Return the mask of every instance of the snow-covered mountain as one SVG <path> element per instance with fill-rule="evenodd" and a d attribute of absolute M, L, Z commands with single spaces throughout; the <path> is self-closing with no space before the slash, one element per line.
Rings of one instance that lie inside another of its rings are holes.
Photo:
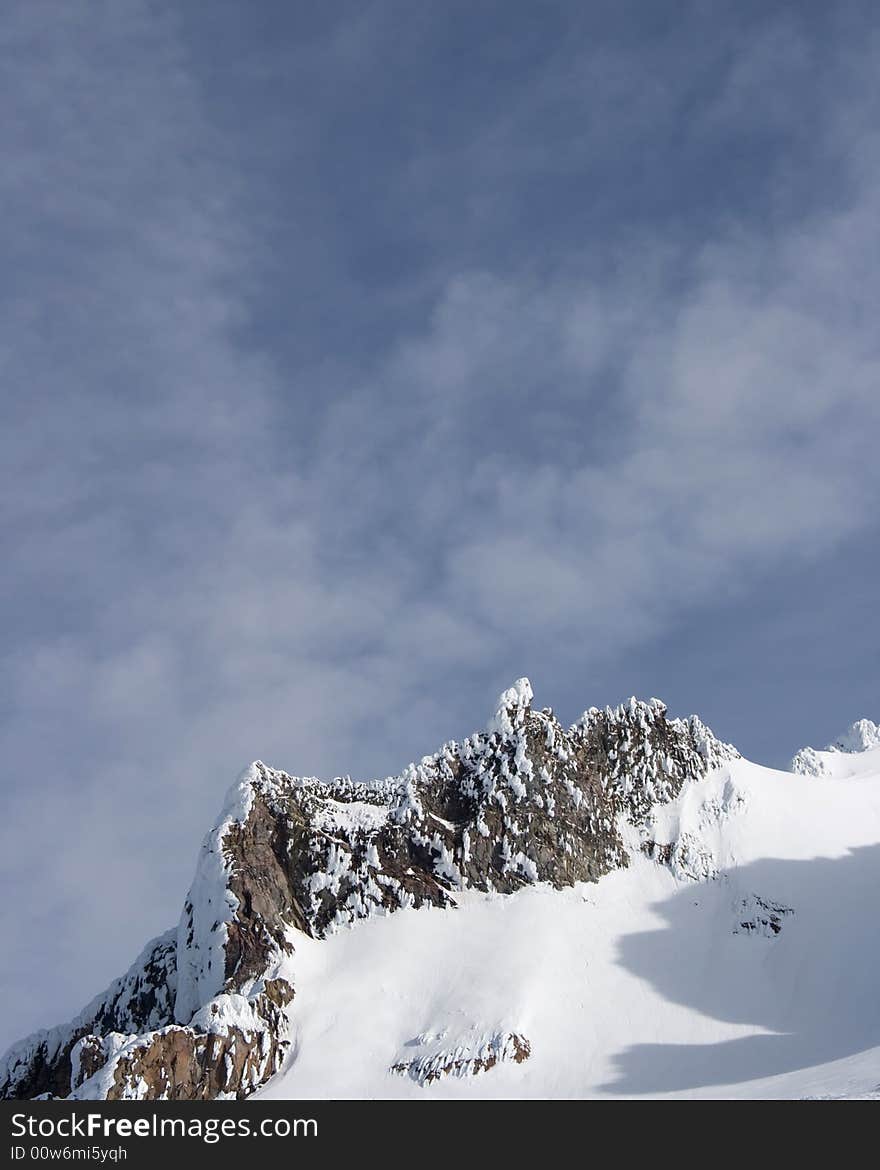
<path fill-rule="evenodd" d="M 844 778 L 880 772 L 880 726 L 867 719 L 861 719 L 852 724 L 847 731 L 823 750 L 807 747 L 800 750 L 794 757 L 791 764 L 792 771 L 802 775 L 822 776 Z"/>
<path fill-rule="evenodd" d="M 398 777 L 367 783 L 296 778 L 255 762 L 231 789 L 218 822 L 206 837 L 178 927 L 150 943 L 130 970 L 68 1024 L 35 1034 L 11 1048 L 0 1066 L 0 1095 L 8 1097 L 142 1098 L 287 1097 L 554 1097 L 662 1094 L 766 1096 L 871 1094 L 880 1082 L 880 1004 L 875 990 L 880 924 L 871 907 L 880 865 L 880 744 L 869 721 L 822 756 L 849 760 L 848 770 L 775 772 L 747 762 L 696 719 L 670 719 L 658 700 L 589 711 L 566 729 L 548 708 L 537 710 L 525 679 L 503 694 L 487 729 L 411 765 Z"/>

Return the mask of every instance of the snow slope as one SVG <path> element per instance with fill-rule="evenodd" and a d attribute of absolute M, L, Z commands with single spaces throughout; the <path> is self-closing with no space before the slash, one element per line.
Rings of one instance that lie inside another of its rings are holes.
<path fill-rule="evenodd" d="M 407 1098 L 560 1097 L 664 1095 L 766 1097 L 871 1095 L 880 1086 L 880 919 L 874 901 L 880 875 L 880 760 L 875 749 L 849 759 L 848 780 L 772 771 L 740 759 L 730 761 L 659 809 L 638 838 L 631 829 L 631 867 L 564 891 L 537 885 L 507 896 L 457 892 L 458 909 L 405 910 L 316 941 L 298 934 L 288 976 L 297 989 L 292 1017 L 294 1048 L 286 1068 L 259 1093 L 266 1098 L 351 1097 Z M 516 1060 L 520 1040 L 528 1045 L 528 1058 Z"/>

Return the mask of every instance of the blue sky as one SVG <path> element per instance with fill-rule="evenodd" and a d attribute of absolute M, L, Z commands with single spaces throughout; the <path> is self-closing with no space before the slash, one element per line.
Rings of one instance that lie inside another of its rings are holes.
<path fill-rule="evenodd" d="M 498 691 L 522 673 L 563 717 L 634 694 L 662 696 L 676 713 L 696 711 L 751 758 L 776 764 L 877 710 L 878 438 L 878 24 L 870 3 L 307 3 L 30 0 L 11 5 L 0 30 L 3 235 L 2 607 L 3 935 L 0 1042 L 74 1011 L 177 917 L 201 837 L 236 771 L 256 756 L 298 773 L 382 775 L 483 722 Z"/>

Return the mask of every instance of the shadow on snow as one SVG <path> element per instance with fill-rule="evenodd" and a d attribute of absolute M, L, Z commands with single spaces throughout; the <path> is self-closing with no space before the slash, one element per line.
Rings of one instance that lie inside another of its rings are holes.
<path fill-rule="evenodd" d="M 777 1075 L 846 1057 L 880 1044 L 880 917 L 875 904 L 880 881 L 880 844 L 854 849 L 842 857 L 792 861 L 767 859 L 724 871 L 712 882 L 684 886 L 669 899 L 652 907 L 666 922 L 662 928 L 623 937 L 617 958 L 623 967 L 654 986 L 668 1002 L 683 1005 L 713 1019 L 755 1027 L 756 1034 L 708 1044 L 636 1044 L 615 1056 L 615 1079 L 602 1089 L 619 1094 L 655 1093 L 734 1083 Z M 753 895 L 791 908 L 794 913 L 782 916 L 780 933 L 773 937 L 734 932 L 749 915 L 739 904 Z"/>

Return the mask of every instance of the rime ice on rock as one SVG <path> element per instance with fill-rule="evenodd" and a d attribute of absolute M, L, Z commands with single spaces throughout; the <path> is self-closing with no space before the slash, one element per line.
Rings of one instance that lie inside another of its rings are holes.
<path fill-rule="evenodd" d="M 495 712 L 487 727 L 489 735 L 498 734 L 503 740 L 512 737 L 518 728 L 522 727 L 529 711 L 533 693 L 529 679 L 524 677 L 519 679 L 499 696 Z"/>
<path fill-rule="evenodd" d="M 467 889 L 508 893 L 541 881 L 559 888 L 590 880 L 629 863 L 621 826 L 645 827 L 653 810 L 737 752 L 713 736 L 698 719 L 670 720 L 659 700 L 589 710 L 568 729 L 548 709 L 534 710 L 529 680 L 521 679 L 501 695 L 488 729 L 410 765 L 397 777 L 365 783 L 297 778 L 255 761 L 231 789 L 217 824 L 205 838 L 178 928 L 153 942 L 130 970 L 68 1025 L 35 1034 L 12 1048 L 0 1066 L 0 1097 L 168 1098 L 248 1096 L 280 1068 L 290 1048 L 291 958 L 298 933 L 320 938 L 360 920 L 410 907 L 454 905 L 456 891 Z M 460 1057 L 466 1062 L 508 1059 L 514 1039 L 488 1037 L 489 1050 Z M 682 844 L 682 865 L 697 862 Z"/>

